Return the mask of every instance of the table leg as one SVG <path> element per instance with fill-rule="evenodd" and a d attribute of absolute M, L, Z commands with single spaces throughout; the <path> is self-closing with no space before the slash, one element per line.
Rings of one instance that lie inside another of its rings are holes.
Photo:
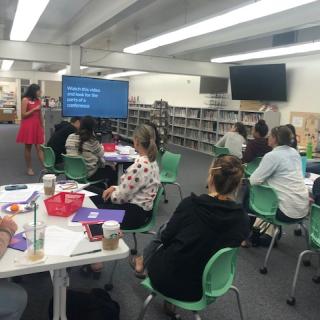
<path fill-rule="evenodd" d="M 122 184 L 121 183 L 121 177 L 123 173 L 123 163 L 118 163 L 118 185 Z"/>
<path fill-rule="evenodd" d="M 68 275 L 66 269 L 63 269 L 59 270 L 54 270 L 53 277 L 53 292 L 54 290 L 53 297 L 53 320 L 67 320 L 66 313 L 66 289 L 69 284 L 69 280 Z"/>

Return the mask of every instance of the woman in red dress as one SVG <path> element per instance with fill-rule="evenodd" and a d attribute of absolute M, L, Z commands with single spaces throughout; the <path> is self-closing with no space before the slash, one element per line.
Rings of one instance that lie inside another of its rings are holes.
<path fill-rule="evenodd" d="M 25 144 L 25 150 L 24 152 L 27 169 L 27 174 L 31 176 L 35 174 L 34 173 L 31 163 L 31 155 L 32 145 L 35 145 L 38 157 L 41 163 L 43 163 L 43 155 L 41 150 L 40 145 L 44 143 L 44 135 L 43 120 L 41 112 L 41 102 L 40 98 L 41 94 L 40 87 L 36 84 L 31 84 L 28 88 L 22 100 L 21 109 L 21 122 L 19 131 L 17 135 L 16 142 Z"/>

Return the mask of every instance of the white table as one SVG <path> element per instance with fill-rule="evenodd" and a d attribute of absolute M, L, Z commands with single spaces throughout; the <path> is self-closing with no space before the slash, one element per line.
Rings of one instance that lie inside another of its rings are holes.
<path fill-rule="evenodd" d="M 22 275 L 30 274 L 47 271 L 53 271 L 53 320 L 66 320 L 66 289 L 69 284 L 69 278 L 65 268 L 84 265 L 98 262 L 102 262 L 118 260 L 128 257 L 129 253 L 129 249 L 123 240 L 120 240 L 119 249 L 112 251 L 103 251 L 91 254 L 82 255 L 74 257 L 58 256 L 48 256 L 45 262 L 39 264 L 27 266 L 23 266 L 15 264 L 15 260 L 24 253 L 9 248 L 0 261 L 0 278 L 7 278 Z M 68 218 L 48 216 L 43 201 L 43 195 L 36 201 L 39 205 L 38 214 L 38 219 L 44 222 L 47 226 L 54 225 L 75 231 L 82 231 L 82 227 L 72 227 L 68 226 Z M 74 253 L 86 252 L 101 248 L 101 242 L 91 242 L 87 239 L 84 239 L 75 250 Z M 15 220 L 18 225 L 18 232 L 22 232 L 24 224 L 33 220 L 33 213 L 28 213 L 15 216 Z M 95 205 L 87 196 L 84 201 L 83 206 L 95 208 Z M 3 211 L 0 216 L 4 216 Z"/>

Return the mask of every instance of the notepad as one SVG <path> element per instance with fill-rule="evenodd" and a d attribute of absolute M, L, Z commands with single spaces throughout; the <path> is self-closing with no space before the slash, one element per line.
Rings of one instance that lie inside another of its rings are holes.
<path fill-rule="evenodd" d="M 83 207 L 78 210 L 75 214 L 72 220 L 72 222 L 103 222 L 112 220 L 116 221 L 120 223 L 123 221 L 125 210 L 102 209 L 87 208 Z"/>

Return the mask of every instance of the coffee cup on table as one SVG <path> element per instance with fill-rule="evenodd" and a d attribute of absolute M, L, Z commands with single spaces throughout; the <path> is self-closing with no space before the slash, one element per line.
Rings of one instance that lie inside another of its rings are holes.
<path fill-rule="evenodd" d="M 47 174 L 43 176 L 43 178 L 44 192 L 46 196 L 53 196 L 55 193 L 56 180 L 56 176 L 53 174 Z"/>
<path fill-rule="evenodd" d="M 120 224 L 116 221 L 114 221 L 110 220 L 112 221 L 107 221 L 102 225 L 103 233 L 102 245 L 104 250 L 114 250 L 118 248 L 120 235 Z"/>

